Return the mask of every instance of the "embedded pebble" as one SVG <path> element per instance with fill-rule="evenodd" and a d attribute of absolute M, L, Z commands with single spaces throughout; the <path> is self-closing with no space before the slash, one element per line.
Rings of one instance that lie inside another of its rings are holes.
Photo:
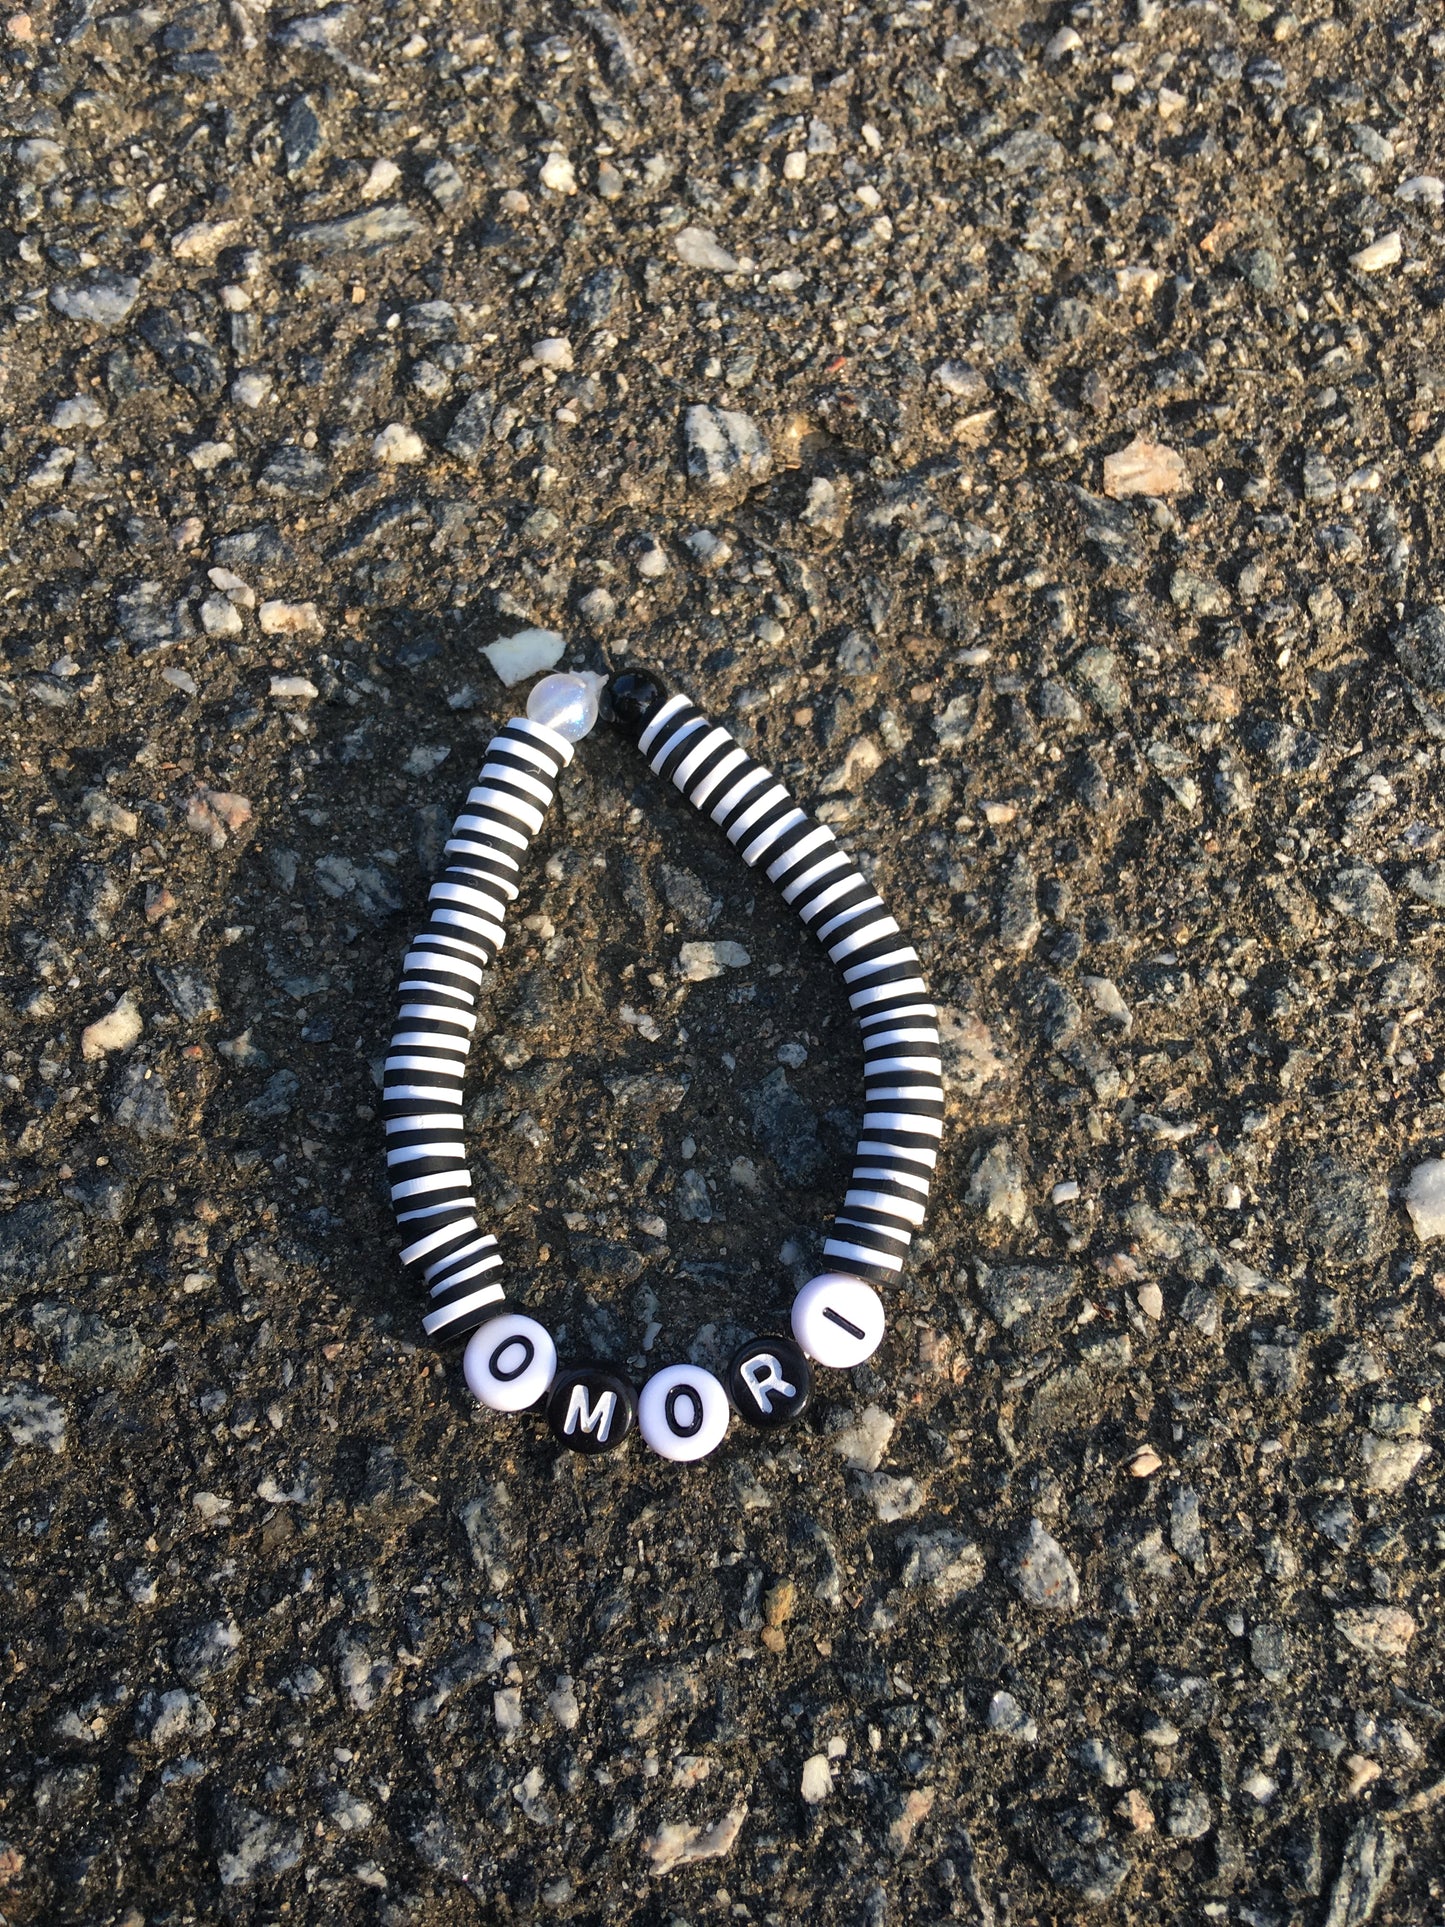
<path fill-rule="evenodd" d="M 1152 1830 L 1155 1824 L 1155 1815 L 1145 1796 L 1137 1789 L 1130 1789 L 1116 1805 L 1113 1811 L 1133 1833 L 1144 1834 Z"/>
<path fill-rule="evenodd" d="M 209 473 L 234 457 L 236 452 L 234 443 L 227 440 L 201 442 L 195 445 L 188 451 L 188 460 L 198 473 Z"/>
<path fill-rule="evenodd" d="M 230 598 L 222 595 L 214 595 L 204 598 L 200 607 L 202 626 L 207 635 L 218 637 L 235 637 L 242 633 L 244 625 L 239 609 Z"/>
<path fill-rule="evenodd" d="M 698 561 L 706 566 L 721 567 L 732 555 L 730 544 L 710 530 L 700 529 L 692 532 L 684 538 L 685 545 Z"/>
<path fill-rule="evenodd" d="M 931 372 L 930 379 L 938 387 L 953 398 L 966 401 L 975 400 L 987 391 L 987 384 L 983 375 L 971 363 L 951 358 L 939 362 Z"/>
<path fill-rule="evenodd" d="M 237 1800 L 226 1798 L 220 1803 L 218 1818 L 218 1848 L 215 1865 L 223 1889 L 246 1887 L 259 1880 L 273 1880 L 295 1867 L 301 1858 L 301 1834 L 298 1828 Z"/>
<path fill-rule="evenodd" d="M 973 1591 L 984 1582 L 988 1566 L 981 1548 L 962 1533 L 945 1529 L 934 1532 L 917 1532 L 903 1540 L 908 1554 L 899 1574 L 899 1584 L 905 1591 L 923 1588 L 939 1606 L 948 1605 L 965 1593 Z"/>
<path fill-rule="evenodd" d="M 1189 472 L 1184 458 L 1174 449 L 1138 435 L 1125 448 L 1105 457 L 1103 464 L 1104 495 L 1114 499 L 1126 499 L 1133 496 L 1167 497 L 1189 486 Z"/>
<path fill-rule="evenodd" d="M 0 1426 L 4 1427 L 12 1444 L 19 1449 L 43 1449 L 57 1455 L 66 1449 L 67 1414 L 54 1395 L 37 1388 L 12 1384 L 0 1386 Z"/>
<path fill-rule="evenodd" d="M 1012 1141 L 1002 1137 L 976 1154 L 963 1200 L 972 1209 L 982 1213 L 986 1220 L 1001 1220 L 1016 1227 L 1022 1225 L 1028 1213 L 1028 1201 L 1023 1169 Z"/>
<path fill-rule="evenodd" d="M 695 1826 L 680 1822 L 667 1822 L 644 1844 L 653 1876 L 665 1875 L 680 1867 L 725 1857 L 730 1853 L 740 1833 L 748 1812 L 747 1803 L 740 1802 L 709 1826 Z"/>
<path fill-rule="evenodd" d="M 850 1469 L 871 1473 L 877 1470 L 893 1436 L 895 1421 L 877 1405 L 870 1404 L 850 1422 L 846 1420 L 830 1433 L 829 1442 L 832 1448 Z"/>
<path fill-rule="evenodd" d="M 1322 1927 L 1365 1927 L 1389 1887 L 1398 1848 L 1394 1833 L 1378 1818 L 1370 1815 L 1356 1825 L 1346 1842 L 1337 1879 L 1333 1887 Z"/>
<path fill-rule="evenodd" d="M 680 949 L 677 967 L 679 975 L 687 982 L 704 982 L 723 975 L 727 969 L 738 970 L 748 967 L 751 961 L 750 953 L 739 943 L 729 940 L 693 940 L 684 943 Z"/>
<path fill-rule="evenodd" d="M 580 1709 L 570 1676 L 560 1675 L 552 1692 L 548 1697 L 548 1707 L 563 1730 L 570 1731 L 575 1729 L 580 1719 Z"/>
<path fill-rule="evenodd" d="M 1133 1027 L 1133 1017 L 1116 986 L 1110 979 L 1096 976 L 1086 976 L 1081 980 L 1096 1010 L 1118 1026 L 1127 1034 Z"/>
<path fill-rule="evenodd" d="M 229 1672 L 239 1663 L 242 1640 L 241 1631 L 235 1619 L 207 1621 L 179 1637 L 173 1649 L 172 1658 L 177 1675 L 189 1686 L 195 1687 Z"/>
<path fill-rule="evenodd" d="M 240 231 L 241 223 L 233 218 L 214 222 L 196 222 L 173 234 L 170 245 L 171 254 L 178 260 L 208 264 L 212 263 L 220 251 L 231 244 Z"/>
<path fill-rule="evenodd" d="M 720 244 L 715 234 L 697 225 L 681 228 L 673 237 L 673 250 L 685 265 L 726 274 L 738 272 L 740 264 L 737 258 L 727 249 Z"/>
<path fill-rule="evenodd" d="M 418 464 L 426 460 L 428 452 L 426 444 L 416 430 L 405 424 L 394 422 L 385 427 L 375 438 L 371 451 L 373 460 L 391 466 Z"/>
<path fill-rule="evenodd" d="M 1416 1622 L 1409 1612 L 1400 1607 L 1381 1605 L 1337 1610 L 1334 1615 L 1335 1627 L 1349 1644 L 1372 1658 L 1395 1659 L 1404 1657 L 1418 1629 Z"/>
<path fill-rule="evenodd" d="M 136 277 L 103 269 L 84 283 L 67 285 L 60 284 L 51 288 L 49 297 L 52 308 L 67 320 L 94 324 L 106 329 L 114 328 L 127 317 L 139 297 L 140 283 Z"/>
<path fill-rule="evenodd" d="M 1350 264 L 1358 273 L 1373 274 L 1398 264 L 1403 257 L 1403 243 L 1399 230 L 1392 230 L 1349 256 Z"/>
<path fill-rule="evenodd" d="M 271 399 L 272 391 L 270 379 L 259 371 L 240 371 L 233 381 L 229 391 L 232 399 L 239 405 L 251 409 L 260 409 Z"/>
<path fill-rule="evenodd" d="M 1130 1863 L 1108 1837 L 1104 1820 L 1090 1808 L 1073 1806 L 1059 1811 L 1036 1811 L 1027 1824 L 1027 1836 L 1042 1869 L 1053 1886 L 1094 1908 L 1113 1899 L 1129 1875 Z"/>
<path fill-rule="evenodd" d="M 405 206 L 397 203 L 385 203 L 319 222 L 302 225 L 292 231 L 292 238 L 303 253 L 332 257 L 355 253 L 369 253 L 407 240 L 421 231 L 421 224 Z"/>
<path fill-rule="evenodd" d="M 61 447 L 50 451 L 25 475 L 25 486 L 31 490 L 44 491 L 59 488 L 64 484 L 67 475 L 76 458 L 76 452 L 73 448 Z"/>
<path fill-rule="evenodd" d="M 569 197 L 579 190 L 572 161 L 562 152 L 552 152 L 547 155 L 539 171 L 539 184 L 549 193 Z"/>
<path fill-rule="evenodd" d="M 212 849 L 217 851 L 225 847 L 229 835 L 236 835 L 252 818 L 252 807 L 249 799 L 237 794 L 201 787 L 187 804 L 186 823 L 189 828 L 207 838 Z"/>
<path fill-rule="evenodd" d="M 745 414 L 711 405 L 694 405 L 685 410 L 683 426 L 687 452 L 688 477 L 706 490 L 722 490 L 736 484 L 763 481 L 771 471 L 773 458 L 770 443 L 755 421 Z"/>
<path fill-rule="evenodd" d="M 1367 1490 L 1391 1493 L 1399 1491 L 1409 1482 L 1432 1448 L 1420 1439 L 1386 1439 L 1367 1431 L 1362 1435 L 1360 1443 L 1360 1458 L 1363 1471 L 1362 1483 Z"/>
<path fill-rule="evenodd" d="M 504 685 L 510 688 L 556 666 L 564 653 L 565 641 L 561 633 L 541 628 L 525 628 L 482 647 L 482 653 Z"/>
<path fill-rule="evenodd" d="M 143 1693 L 137 1703 L 134 1725 L 135 1737 L 140 1743 L 161 1750 L 180 1742 L 203 1738 L 215 1728 L 214 1716 L 201 1697 L 182 1688 L 174 1688 L 164 1691 L 149 1689 Z"/>
<path fill-rule="evenodd" d="M 291 636 L 298 635 L 319 635 L 325 626 L 316 604 L 312 602 L 298 603 L 276 599 L 260 602 L 257 615 L 262 632 L 269 635 Z"/>
<path fill-rule="evenodd" d="M 441 210 L 450 211 L 466 198 L 467 190 L 466 179 L 454 163 L 446 159 L 440 159 L 427 168 L 423 178 L 424 187 Z"/>
<path fill-rule="evenodd" d="M 143 1032 L 143 1019 L 133 994 L 127 991 L 116 1001 L 111 1010 L 85 1027 L 81 1035 L 81 1055 L 88 1061 L 95 1061 L 115 1052 L 125 1052 L 137 1042 Z"/>
<path fill-rule="evenodd" d="M 1036 1518 L 1031 1520 L 1023 1538 L 1003 1563 L 1004 1572 L 1026 1604 L 1054 1612 L 1072 1611 L 1078 1606 L 1081 1594 L 1078 1576 L 1062 1546 Z"/>
<path fill-rule="evenodd" d="M 136 812 L 128 809 L 107 792 L 102 790 L 88 790 L 81 798 L 81 819 L 87 829 L 96 834 L 110 834 L 133 837 L 138 833 L 141 819 Z"/>
<path fill-rule="evenodd" d="M 1039 1729 L 1036 1721 L 1026 1713 L 1014 1695 L 1004 1690 L 999 1690 L 992 1695 L 985 1716 L 988 1728 L 1022 1744 L 1031 1745 L 1037 1740 Z"/>
<path fill-rule="evenodd" d="M 401 168 L 390 158 L 378 158 L 372 162 L 366 178 L 361 188 L 362 198 L 367 201 L 379 200 L 391 192 L 401 179 Z"/>
<path fill-rule="evenodd" d="M 1404 1201 L 1417 1237 L 1422 1243 L 1445 1237 L 1445 1159 L 1428 1159 L 1418 1165 L 1411 1174 L 1403 1193 Z"/>
<path fill-rule="evenodd" d="M 49 419 L 50 426 L 58 431 L 63 432 L 83 427 L 99 427 L 104 425 L 107 419 L 105 408 L 95 396 L 83 394 L 60 402 L 52 409 Z"/>
<path fill-rule="evenodd" d="M 1186 1786 L 1171 1792 L 1165 1807 L 1163 1821 L 1163 1830 L 1171 1839 L 1193 1841 L 1204 1838 L 1213 1828 L 1213 1811 L 1208 1797 L 1199 1789 Z"/>
<path fill-rule="evenodd" d="M 1026 857 L 1019 855 L 1014 858 L 1007 871 L 998 909 L 998 935 L 1000 944 L 1007 949 L 1020 952 L 1031 949 L 1042 929 L 1037 900 L 1037 881 L 1033 870 Z"/>
<path fill-rule="evenodd" d="M 551 336 L 539 339 L 532 344 L 531 357 L 539 366 L 559 372 L 571 369 L 573 365 L 573 351 L 571 342 L 565 337 Z"/>
<path fill-rule="evenodd" d="M 613 618 L 616 612 L 616 599 L 605 589 L 599 586 L 591 590 L 580 599 L 578 606 L 580 615 L 594 627 L 605 627 Z"/>
<path fill-rule="evenodd" d="M 1400 629 L 1394 637 L 1396 653 L 1406 671 L 1428 690 L 1445 694 L 1445 604 L 1433 604 Z"/>
<path fill-rule="evenodd" d="M 1409 895 L 1433 908 L 1445 910 L 1445 863 L 1434 863 L 1426 865 L 1413 866 L 1405 872 L 1404 887 Z"/>

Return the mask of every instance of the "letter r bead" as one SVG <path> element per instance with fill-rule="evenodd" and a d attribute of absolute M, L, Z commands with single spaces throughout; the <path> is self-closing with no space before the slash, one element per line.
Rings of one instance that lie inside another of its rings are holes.
<path fill-rule="evenodd" d="M 780 1429 L 802 1416 L 811 1401 L 813 1378 L 807 1358 L 792 1339 L 765 1334 L 747 1342 L 733 1355 L 727 1370 L 726 1381 L 730 1398 L 740 1417 L 748 1424 L 766 1430 Z"/>

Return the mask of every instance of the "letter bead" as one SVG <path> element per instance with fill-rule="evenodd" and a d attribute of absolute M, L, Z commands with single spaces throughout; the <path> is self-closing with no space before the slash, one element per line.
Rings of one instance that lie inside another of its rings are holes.
<path fill-rule="evenodd" d="M 696 1366 L 681 1364 L 662 1369 L 645 1382 L 638 1401 L 638 1424 L 644 1440 L 656 1454 L 673 1461 L 696 1461 L 714 1450 L 726 1433 L 729 1421 L 729 1403 L 723 1386 L 714 1375 Z"/>
<path fill-rule="evenodd" d="M 813 1379 L 808 1359 L 791 1338 L 762 1334 L 739 1347 L 728 1364 L 726 1382 L 731 1402 L 744 1422 L 764 1430 L 778 1430 L 802 1416 L 811 1402 Z"/>
<path fill-rule="evenodd" d="M 851 1369 L 871 1356 L 882 1341 L 886 1324 L 883 1306 L 878 1294 L 866 1282 L 840 1272 L 823 1273 L 805 1284 L 795 1298 L 791 1316 L 793 1333 L 803 1351 L 817 1363 L 837 1369 Z"/>
<path fill-rule="evenodd" d="M 559 1373 L 547 1398 L 547 1421 L 553 1437 L 572 1450 L 590 1456 L 608 1452 L 620 1445 L 633 1430 L 638 1403 L 633 1386 L 625 1377 L 599 1365 L 588 1365 Z"/>
<path fill-rule="evenodd" d="M 478 1328 L 468 1340 L 462 1364 L 467 1385 L 479 1402 L 497 1411 L 521 1412 L 537 1404 L 548 1391 L 557 1370 L 557 1352 L 551 1335 L 536 1321 L 522 1314 L 497 1315 Z"/>

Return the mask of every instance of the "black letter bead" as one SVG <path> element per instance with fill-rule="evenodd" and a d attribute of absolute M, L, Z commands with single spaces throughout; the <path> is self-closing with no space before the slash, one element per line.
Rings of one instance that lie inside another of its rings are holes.
<path fill-rule="evenodd" d="M 638 670 L 624 670 L 614 675 L 606 686 L 612 720 L 635 742 L 640 738 L 651 715 L 666 698 L 667 692 L 662 680 L 650 671 Z"/>
<path fill-rule="evenodd" d="M 634 1428 L 637 1405 L 635 1389 L 625 1377 L 599 1365 L 590 1365 L 558 1373 L 547 1399 L 546 1414 L 550 1431 L 561 1444 L 587 1455 L 597 1455 L 617 1448 Z"/>
<path fill-rule="evenodd" d="M 811 1400 L 813 1380 L 809 1361 L 793 1339 L 765 1334 L 746 1342 L 732 1357 L 725 1377 L 731 1402 L 744 1422 L 768 1430 L 779 1429 L 804 1414 Z"/>

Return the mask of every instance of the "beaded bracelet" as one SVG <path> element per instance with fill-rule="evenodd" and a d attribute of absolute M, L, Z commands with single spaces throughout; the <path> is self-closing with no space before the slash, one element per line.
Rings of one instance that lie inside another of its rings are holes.
<path fill-rule="evenodd" d="M 847 1370 L 870 1358 L 882 1340 L 886 1317 L 875 1285 L 898 1279 L 914 1232 L 921 1226 L 942 1130 L 944 1099 L 937 1021 L 915 950 L 830 830 L 810 819 L 783 785 L 683 695 L 669 695 L 651 674 L 624 671 L 606 686 L 612 718 L 637 744 L 648 764 L 723 830 L 749 867 L 760 866 L 837 964 L 863 1036 L 866 1110 L 849 1189 L 822 1249 L 834 1266 L 805 1283 L 792 1302 L 791 1336 L 761 1335 L 739 1347 L 721 1379 L 689 1362 L 665 1366 L 636 1388 L 615 1367 L 593 1362 L 560 1369 L 553 1337 L 534 1318 L 505 1310 L 498 1241 L 480 1228 L 463 1139 L 463 1078 L 483 976 L 503 947 L 505 906 L 517 896 L 520 860 L 543 825 L 563 770 L 599 716 L 598 676 L 555 674 L 533 687 L 525 711 L 490 741 L 481 773 L 445 846 L 448 866 L 430 891 L 428 920 L 404 960 L 399 1019 L 385 1067 L 384 1104 L 388 1174 L 405 1266 L 419 1268 L 428 1291 L 423 1327 L 434 1341 L 467 1338 L 463 1364 L 467 1385 L 481 1404 L 507 1412 L 543 1406 L 554 1437 L 588 1455 L 614 1449 L 637 1427 L 648 1445 L 665 1459 L 698 1460 L 721 1443 L 733 1410 L 752 1426 L 774 1429 L 796 1420 L 811 1403 L 813 1364 Z"/>

